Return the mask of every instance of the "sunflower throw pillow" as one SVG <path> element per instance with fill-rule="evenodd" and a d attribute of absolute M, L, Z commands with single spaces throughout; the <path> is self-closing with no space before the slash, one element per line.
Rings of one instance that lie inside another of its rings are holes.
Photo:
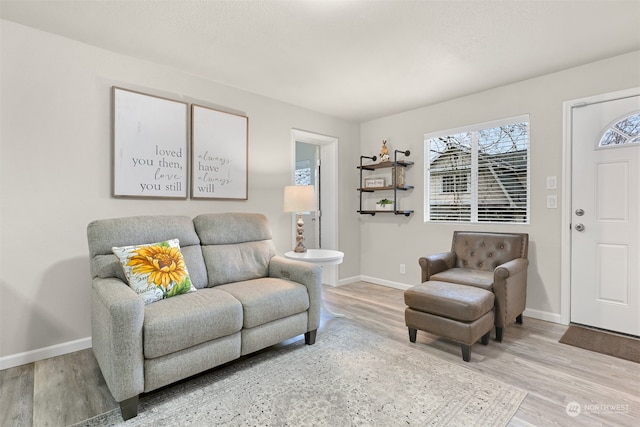
<path fill-rule="evenodd" d="M 113 247 L 112 251 L 119 259 L 130 286 L 135 292 L 141 296 L 146 304 L 188 292 L 197 291 L 191 282 L 179 245 L 178 238 L 166 241 L 143 245 L 120 247 Z"/>

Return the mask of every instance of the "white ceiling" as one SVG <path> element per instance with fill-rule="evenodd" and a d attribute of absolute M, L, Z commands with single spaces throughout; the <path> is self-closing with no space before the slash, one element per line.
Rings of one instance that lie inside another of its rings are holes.
<path fill-rule="evenodd" d="M 264 0 L 260 1 L 180 0 L 80 0 L 18 1 L 0 0 L 0 14 L 2 18 L 124 54 L 175 67 L 211 80 L 333 116 L 360 122 L 400 112 L 640 49 L 640 0 L 582 0 L 578 1 L 506 0 L 430 1 L 390 0 Z"/>

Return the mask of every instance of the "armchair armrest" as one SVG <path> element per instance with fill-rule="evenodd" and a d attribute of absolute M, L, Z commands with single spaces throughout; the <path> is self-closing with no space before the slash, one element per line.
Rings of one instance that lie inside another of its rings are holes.
<path fill-rule="evenodd" d="M 503 327 L 511 322 L 525 310 L 526 306 L 527 270 L 529 262 L 526 258 L 516 258 L 497 267 L 494 271 L 494 279 L 493 290 L 496 297 L 496 326 Z"/>
<path fill-rule="evenodd" d="M 144 302 L 127 284 L 116 278 L 94 278 L 92 289 L 92 342 L 93 350 L 110 391 L 115 399 L 120 402 L 142 393 L 144 389 L 144 363 L 142 334 L 144 315 Z"/>
<path fill-rule="evenodd" d="M 452 252 L 444 252 L 442 253 L 430 255 L 419 258 L 419 264 L 422 270 L 421 277 L 421 282 L 426 282 L 433 275 L 449 269 L 455 266 L 456 255 Z"/>
<path fill-rule="evenodd" d="M 282 278 L 296 282 L 306 286 L 308 290 L 310 307 L 309 308 L 308 330 L 310 331 L 318 329 L 320 322 L 322 271 L 321 266 L 307 262 L 288 259 L 281 256 L 275 256 L 271 258 L 268 271 L 269 277 Z"/>

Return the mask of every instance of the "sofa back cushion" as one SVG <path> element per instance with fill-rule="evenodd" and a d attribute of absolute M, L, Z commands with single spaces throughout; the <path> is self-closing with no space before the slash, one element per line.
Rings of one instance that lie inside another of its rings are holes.
<path fill-rule="evenodd" d="M 215 286 L 228 283 L 259 278 L 268 276 L 268 268 L 270 260 L 275 254 L 275 248 L 267 218 L 263 214 L 249 213 L 217 213 L 197 216 L 193 221 L 202 245 L 202 251 L 207 272 L 208 286 Z"/>
<path fill-rule="evenodd" d="M 127 279 L 117 258 L 112 251 L 112 247 L 128 246 L 146 244 L 174 239 L 178 239 L 181 250 L 192 284 L 197 288 L 204 288 L 207 283 L 207 277 L 199 239 L 191 218 L 184 216 L 136 216 L 92 221 L 87 228 L 91 273 L 93 278 L 106 278 L 115 277 L 127 283 Z"/>
<path fill-rule="evenodd" d="M 452 251 L 456 256 L 456 263 L 455 267 L 462 268 L 485 271 L 492 271 L 499 265 L 517 258 L 527 258 L 528 254 L 528 234 L 524 233 L 502 233 L 480 232 L 456 231 L 455 230 L 452 243 Z"/>

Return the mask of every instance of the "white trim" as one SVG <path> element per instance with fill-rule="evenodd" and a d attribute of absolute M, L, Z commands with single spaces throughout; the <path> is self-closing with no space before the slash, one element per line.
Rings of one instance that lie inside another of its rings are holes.
<path fill-rule="evenodd" d="M 401 290 L 406 290 L 415 285 L 413 284 L 406 284 L 398 282 L 395 282 L 368 276 L 363 276 L 361 275 L 359 280 L 371 283 Z"/>
<path fill-rule="evenodd" d="M 74 352 L 87 349 L 92 347 L 92 341 L 91 336 L 73 341 L 58 344 L 51 346 L 25 352 L 7 356 L 0 358 L 0 370 L 6 369 L 26 364 L 35 362 L 49 358 L 55 357 Z"/>
<path fill-rule="evenodd" d="M 524 121 L 529 122 L 530 114 L 527 114 L 501 119 L 467 125 L 451 129 L 441 130 L 424 134 L 424 141 L 436 137 L 444 135 L 451 135 L 460 133 L 477 131 L 522 122 Z"/>
<path fill-rule="evenodd" d="M 523 316 L 528 317 L 559 324 L 567 325 L 569 323 L 563 321 L 560 314 L 558 313 L 547 312 L 533 309 L 526 308 L 524 312 L 523 311 Z"/>
<path fill-rule="evenodd" d="M 573 108 L 579 108 L 591 104 L 633 96 L 640 95 L 640 87 L 629 89 L 571 100 L 563 101 L 563 162 L 562 171 L 563 181 L 561 198 L 562 202 L 561 216 L 562 220 L 561 230 L 561 260 L 560 319 L 559 324 L 570 324 L 571 267 L 571 233 L 570 228 L 572 216 L 571 198 L 572 180 L 572 112 Z"/>

